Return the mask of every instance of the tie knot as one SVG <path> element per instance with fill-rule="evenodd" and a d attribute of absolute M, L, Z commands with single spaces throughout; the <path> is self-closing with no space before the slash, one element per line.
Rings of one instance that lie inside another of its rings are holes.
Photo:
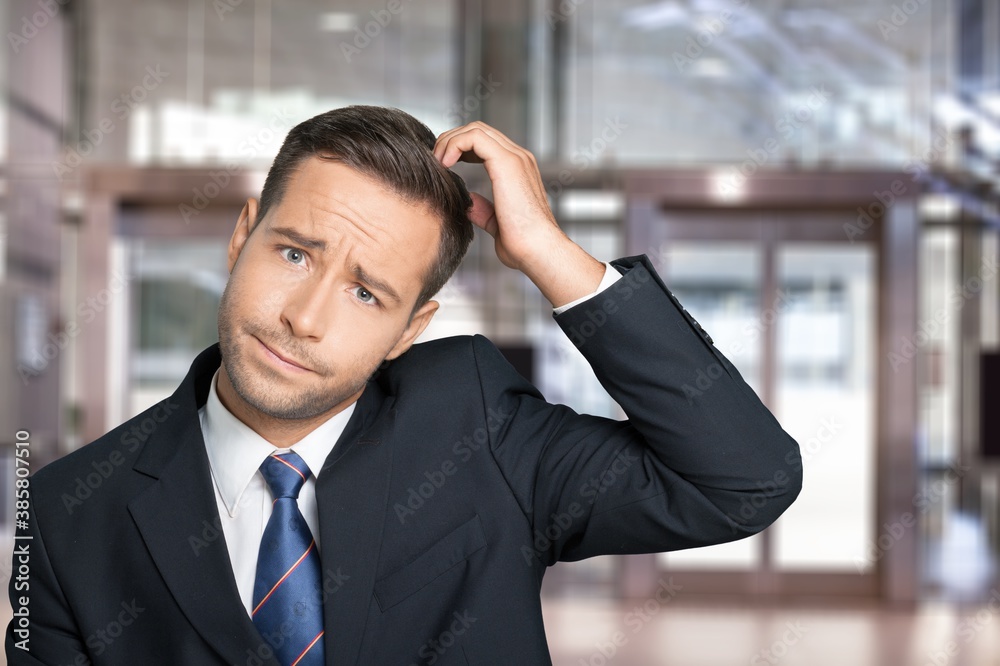
<path fill-rule="evenodd" d="M 275 499 L 286 497 L 296 499 L 303 484 L 310 475 L 309 469 L 305 462 L 295 453 L 290 451 L 285 454 L 273 454 L 267 457 L 259 468 Z"/>

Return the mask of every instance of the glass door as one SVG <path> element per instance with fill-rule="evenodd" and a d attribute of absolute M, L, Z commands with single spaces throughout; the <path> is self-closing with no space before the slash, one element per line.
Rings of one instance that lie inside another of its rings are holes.
<path fill-rule="evenodd" d="M 772 528 L 774 567 L 778 571 L 834 571 L 861 574 L 872 571 L 879 553 L 867 550 L 875 526 L 875 397 L 874 356 L 876 311 L 874 305 L 874 256 L 870 246 L 842 244 L 780 243 L 775 248 L 775 272 L 782 300 L 787 304 L 777 320 L 773 411 L 785 429 L 799 442 L 808 479 L 797 500 Z"/>
<path fill-rule="evenodd" d="M 805 482 L 797 502 L 772 526 L 759 535 L 731 543 L 658 555 L 660 569 L 681 573 L 693 591 L 742 593 L 836 591 L 852 594 L 874 592 L 878 552 L 871 549 L 876 519 L 876 442 L 875 435 L 877 306 L 876 302 L 877 244 L 847 241 L 842 230 L 850 212 L 706 211 L 662 212 L 663 220 L 651 233 L 650 255 L 669 289 L 713 337 L 716 346 L 730 359 L 802 450 Z"/>

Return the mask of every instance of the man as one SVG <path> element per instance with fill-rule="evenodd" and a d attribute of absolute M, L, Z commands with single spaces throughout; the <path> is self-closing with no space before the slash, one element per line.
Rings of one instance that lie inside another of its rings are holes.
<path fill-rule="evenodd" d="M 549 664 L 538 590 L 547 565 L 603 554 L 656 552 L 730 541 L 761 531 L 788 507 L 800 489 L 798 447 L 663 284 L 645 256 L 600 263 L 567 238 L 555 224 L 533 156 L 496 130 L 477 121 L 435 137 L 419 122 L 398 110 L 351 106 L 315 117 L 290 131 L 268 175 L 260 200 L 246 202 L 228 246 L 229 279 L 219 310 L 219 343 L 202 352 L 173 396 L 32 476 L 30 510 L 20 534 L 31 547 L 29 585 L 9 590 L 15 607 L 27 606 L 30 618 L 11 622 L 6 644 L 9 664 Z M 618 421 L 583 415 L 545 401 L 481 335 L 413 344 L 439 307 L 431 298 L 455 270 L 472 239 L 471 222 L 490 234 L 501 262 L 526 274 L 552 304 L 556 321 L 571 337 L 630 419 Z M 493 184 L 494 202 L 468 192 L 449 168 L 461 159 L 482 162 Z M 112 463 L 113 471 L 84 501 L 72 495 L 77 480 Z M 689 389 L 701 372 L 714 380 L 703 392 Z"/>

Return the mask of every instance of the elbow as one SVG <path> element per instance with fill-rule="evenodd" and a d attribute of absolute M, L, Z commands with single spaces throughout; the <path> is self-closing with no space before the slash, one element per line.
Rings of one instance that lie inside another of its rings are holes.
<path fill-rule="evenodd" d="M 781 461 L 773 467 L 771 475 L 757 480 L 753 489 L 742 493 L 739 499 L 739 509 L 735 517 L 730 514 L 730 518 L 739 524 L 739 529 L 747 536 L 761 532 L 775 522 L 794 502 L 801 492 L 803 480 L 803 467 L 798 445 L 789 437 L 791 447 Z"/>
<path fill-rule="evenodd" d="M 801 491 L 803 478 L 802 472 L 801 461 L 795 468 L 786 472 L 787 481 L 780 496 L 775 499 L 775 513 L 768 524 L 772 523 L 791 506 L 798 497 Z"/>

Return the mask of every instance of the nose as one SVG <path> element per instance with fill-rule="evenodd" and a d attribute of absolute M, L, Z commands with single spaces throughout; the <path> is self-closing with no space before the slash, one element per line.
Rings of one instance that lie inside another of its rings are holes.
<path fill-rule="evenodd" d="M 282 322 L 293 336 L 300 338 L 310 338 L 317 341 L 321 341 L 332 322 L 334 314 L 333 279 L 321 279 L 307 280 L 289 288 L 289 294 L 281 313 Z"/>

